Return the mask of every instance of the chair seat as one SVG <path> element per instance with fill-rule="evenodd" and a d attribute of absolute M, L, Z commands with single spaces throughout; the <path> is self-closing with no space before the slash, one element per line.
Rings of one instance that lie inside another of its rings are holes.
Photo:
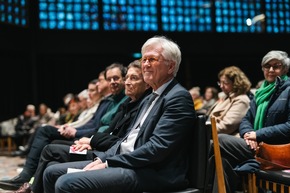
<path fill-rule="evenodd" d="M 268 171 L 262 170 L 260 170 L 256 172 L 256 174 L 257 180 L 262 179 L 269 180 L 267 181 L 272 181 L 276 183 L 284 184 L 285 185 L 290 186 L 290 173 L 285 172 L 281 171 L 276 171 L 266 170 Z"/>
<path fill-rule="evenodd" d="M 192 188 L 186 188 L 188 189 L 178 191 L 170 192 L 142 192 L 145 193 L 202 193 L 202 191 L 198 189 Z"/>

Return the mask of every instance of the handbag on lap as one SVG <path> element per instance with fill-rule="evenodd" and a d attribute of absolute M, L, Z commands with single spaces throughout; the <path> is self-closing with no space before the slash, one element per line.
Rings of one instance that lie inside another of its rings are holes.
<path fill-rule="evenodd" d="M 275 170 L 290 169 L 290 143 L 286 144 L 268 144 L 262 141 L 256 151 L 255 157 L 258 162 L 260 162 L 260 169 L 265 170 Z"/>

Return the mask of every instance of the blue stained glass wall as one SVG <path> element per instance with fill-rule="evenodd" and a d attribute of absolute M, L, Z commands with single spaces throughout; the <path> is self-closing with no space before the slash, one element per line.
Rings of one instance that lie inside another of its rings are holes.
<path fill-rule="evenodd" d="M 259 0 L 255 1 L 233 0 L 229 0 L 227 1 L 215 1 L 215 12 L 216 32 L 233 33 L 248 33 L 263 32 L 263 25 L 264 25 L 262 21 L 257 21 L 253 20 L 255 16 L 262 14 L 261 9 L 261 3 Z"/>
<path fill-rule="evenodd" d="M 191 32 L 208 32 L 212 31 L 211 9 L 211 5 L 209 1 L 203 0 L 198 1 L 186 0 L 181 1 L 171 0 L 161 0 L 161 14 L 162 30 L 167 31 L 177 31 L 182 32 L 180 31 Z"/>
<path fill-rule="evenodd" d="M 119 30 L 140 31 L 157 31 L 158 29 L 157 3 L 157 0 L 103 0 L 103 10 L 104 30 Z"/>
<path fill-rule="evenodd" d="M 28 19 L 27 8 L 27 4 L 26 0 L 1 0 L 0 3 L 0 21 L 4 23 L 14 24 L 12 25 L 27 27 L 28 25 L 27 23 Z"/>
<path fill-rule="evenodd" d="M 77 30 L 99 30 L 99 22 L 98 0 L 39 0 L 39 25 L 41 29 L 56 29 Z"/>
<path fill-rule="evenodd" d="M 217 0 L 217 1 L 203 0 L 101 0 L 31 0 L 31 2 L 37 2 L 39 10 L 36 10 L 39 17 L 39 25 L 40 29 L 63 30 L 88 30 L 121 31 L 150 31 L 183 32 L 195 32 L 200 33 L 204 32 L 231 33 L 290 33 L 290 0 Z M 11 24 L 28 27 L 28 0 L 0 0 L 0 22 Z"/>
<path fill-rule="evenodd" d="M 265 0 L 265 13 L 267 17 L 266 23 L 267 25 L 266 31 L 269 33 L 285 33 L 290 32 L 290 0 L 284 0 L 282 4 L 280 0 Z"/>

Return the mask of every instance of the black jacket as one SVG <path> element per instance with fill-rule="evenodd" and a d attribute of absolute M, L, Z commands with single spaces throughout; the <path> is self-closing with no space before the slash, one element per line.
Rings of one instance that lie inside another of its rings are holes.
<path fill-rule="evenodd" d="M 131 98 L 128 98 L 119 108 L 117 113 L 106 131 L 102 132 L 95 132 L 90 144 L 93 149 L 100 151 L 104 151 L 110 148 L 112 145 L 126 134 L 130 124 L 134 118 L 138 109 L 140 103 L 146 96 L 152 92 L 152 89 L 147 89 L 143 95 L 137 100 L 133 102 L 131 102 Z"/>

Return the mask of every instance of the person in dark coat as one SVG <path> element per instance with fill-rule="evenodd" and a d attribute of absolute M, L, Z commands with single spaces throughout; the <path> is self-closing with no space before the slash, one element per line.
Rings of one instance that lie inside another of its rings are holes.
<path fill-rule="evenodd" d="M 187 172 L 189 168 L 189 145 L 196 118 L 196 113 L 193 106 L 193 102 L 190 94 L 175 78 L 178 71 L 181 60 L 181 53 L 178 45 L 171 40 L 163 36 L 156 36 L 147 40 L 141 49 L 142 55 L 142 71 L 145 82 L 152 86 L 153 92 L 141 102 L 140 107 L 126 135 L 105 152 L 95 151 L 95 157 L 94 161 L 83 161 L 55 164 L 46 168 L 43 176 L 44 192 L 54 193 L 55 192 L 59 193 L 68 192 L 72 193 L 87 192 L 108 192 L 112 193 L 121 192 L 135 192 L 180 190 L 188 187 L 188 177 Z M 81 169 L 82 172 L 72 173 L 67 173 L 68 168 Z"/>
<path fill-rule="evenodd" d="M 228 193 L 233 193 L 235 192 L 239 182 L 239 175 L 234 169 L 240 164 L 254 158 L 255 152 L 260 142 L 264 142 L 272 144 L 281 144 L 290 142 L 290 118 L 290 81 L 287 75 L 290 64 L 290 60 L 286 52 L 277 50 L 272 50 L 265 55 L 262 60 L 261 65 L 265 80 L 263 82 L 260 88 L 256 91 L 253 99 L 250 103 L 250 108 L 243 118 L 239 128 L 239 133 L 241 138 L 234 137 L 226 134 L 219 134 L 219 140 L 225 176 L 226 189 Z M 214 180 L 213 192 L 217 192 L 217 182 Z M 212 156 L 209 160 L 214 160 Z"/>

